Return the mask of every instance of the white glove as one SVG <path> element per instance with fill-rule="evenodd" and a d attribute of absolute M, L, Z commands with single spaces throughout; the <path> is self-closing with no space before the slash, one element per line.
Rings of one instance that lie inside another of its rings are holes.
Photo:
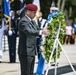
<path fill-rule="evenodd" d="M 12 34 L 12 30 L 9 30 L 8 32 L 9 36 L 12 36 L 13 32 Z"/>

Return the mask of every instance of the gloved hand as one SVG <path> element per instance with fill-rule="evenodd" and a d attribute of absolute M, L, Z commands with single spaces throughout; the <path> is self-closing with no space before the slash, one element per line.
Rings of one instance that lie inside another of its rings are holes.
<path fill-rule="evenodd" d="M 8 32 L 9 36 L 12 36 L 13 33 L 12 30 L 9 30 Z"/>

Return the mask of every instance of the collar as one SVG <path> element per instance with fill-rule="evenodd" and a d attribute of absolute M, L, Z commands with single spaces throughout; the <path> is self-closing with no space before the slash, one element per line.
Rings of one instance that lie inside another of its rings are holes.
<path fill-rule="evenodd" d="M 26 16 L 31 22 L 32 19 L 26 15 Z"/>

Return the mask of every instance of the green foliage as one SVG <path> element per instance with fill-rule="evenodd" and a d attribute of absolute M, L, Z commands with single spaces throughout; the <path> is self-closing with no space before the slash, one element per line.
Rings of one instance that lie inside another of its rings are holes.
<path fill-rule="evenodd" d="M 33 0 L 25 0 L 25 3 L 28 4 L 33 2 Z"/>
<path fill-rule="evenodd" d="M 40 0 L 40 7 L 43 14 L 43 18 L 47 18 L 48 14 L 49 14 L 50 8 L 52 1 L 53 0 Z"/>
<path fill-rule="evenodd" d="M 71 19 L 72 19 L 76 18 L 76 9 L 75 11 L 76 7 L 76 0 L 66 0 L 65 4 L 65 8 L 69 14 L 69 11 L 68 11 L 71 6 L 72 10 Z"/>
<path fill-rule="evenodd" d="M 76 6 L 76 0 L 70 0 L 71 4 L 74 6 Z"/>
<path fill-rule="evenodd" d="M 45 50 L 44 54 L 45 58 L 47 61 L 48 62 L 49 62 L 49 58 L 54 47 L 55 40 L 59 26 L 60 24 L 61 26 L 61 27 L 58 39 L 59 39 L 60 42 L 63 43 L 63 40 L 65 33 L 64 29 L 65 31 L 65 24 L 64 20 L 65 22 L 64 15 L 60 12 L 59 11 L 58 15 L 54 16 L 53 19 L 48 27 L 48 28 L 51 32 L 49 34 L 46 38 L 44 42 L 44 45 L 43 46 Z M 58 59 L 60 56 L 60 52 L 62 51 L 59 45 L 58 46 Z M 55 61 L 56 55 L 56 50 L 55 48 L 52 59 L 54 59 Z"/>
<path fill-rule="evenodd" d="M 43 18 L 47 18 L 47 17 L 49 13 L 52 2 L 53 1 L 54 1 L 56 6 L 57 6 L 57 4 L 58 0 L 40 0 L 40 7 L 43 14 Z M 76 9 L 75 11 L 76 7 L 76 0 L 66 0 L 65 5 L 64 11 L 65 9 L 69 12 L 68 13 L 70 12 L 68 11 L 70 6 L 72 7 L 72 16 L 70 17 L 75 18 L 76 16 Z M 19 0 L 14 0 L 14 1 L 11 5 L 11 9 L 16 11 L 20 9 L 20 5 Z M 27 3 L 32 3 L 34 1 L 32 0 L 24 0 L 24 3 L 29 4 Z M 61 5 L 62 3 L 62 1 L 64 0 L 61 0 Z M 4 0 L 2 0 L 2 1 L 3 1 Z M 70 14 L 68 14 L 68 15 L 69 15 Z"/>
<path fill-rule="evenodd" d="M 53 1 L 54 1 L 56 6 L 57 6 L 58 0 L 40 0 L 40 4 L 41 10 L 43 13 L 43 18 L 47 18 L 47 17 L 49 13 L 52 2 Z M 76 7 L 76 0 L 65 0 L 65 5 L 64 12 L 66 8 L 67 11 L 69 16 L 69 9 L 71 5 L 72 8 L 72 15 L 69 17 L 72 19 L 76 18 L 76 9 L 75 11 Z M 61 4 L 59 5 L 62 5 L 63 0 L 61 0 Z"/>

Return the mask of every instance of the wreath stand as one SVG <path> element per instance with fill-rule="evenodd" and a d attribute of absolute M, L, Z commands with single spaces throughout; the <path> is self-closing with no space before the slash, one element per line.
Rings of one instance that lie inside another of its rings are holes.
<path fill-rule="evenodd" d="M 61 24 L 59 24 L 59 26 L 56 36 L 53 47 L 52 52 L 50 56 L 50 59 L 47 65 L 47 69 L 46 70 L 45 75 L 47 75 L 50 68 L 49 65 L 50 67 L 50 62 L 53 55 L 55 48 L 56 50 L 56 58 L 55 67 L 55 71 L 54 75 L 57 75 L 57 60 L 58 48 L 58 44 L 59 44 L 67 59 L 70 65 L 70 66 L 72 69 L 75 75 L 76 75 L 75 69 L 74 68 L 71 63 L 71 62 L 68 57 L 60 42 L 59 39 L 58 39 L 61 27 Z"/>

